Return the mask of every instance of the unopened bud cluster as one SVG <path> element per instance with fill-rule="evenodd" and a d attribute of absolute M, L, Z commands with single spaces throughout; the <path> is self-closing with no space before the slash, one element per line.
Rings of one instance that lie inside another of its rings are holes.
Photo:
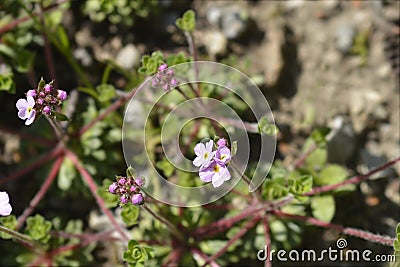
<path fill-rule="evenodd" d="M 38 84 L 37 88 L 29 90 L 26 94 L 26 99 L 19 99 L 16 104 L 18 111 L 18 115 L 21 119 L 26 120 L 25 124 L 30 125 L 41 114 L 52 115 L 55 106 L 60 106 L 67 97 L 67 93 L 65 91 L 54 88 L 53 81 L 47 84 L 42 78 Z"/>
<path fill-rule="evenodd" d="M 126 204 L 130 202 L 135 205 L 139 205 L 144 203 L 144 198 L 141 192 L 140 193 L 140 189 L 144 184 L 145 182 L 144 178 L 138 177 L 130 177 L 116 176 L 116 181 L 110 185 L 108 189 L 110 193 L 119 195 L 120 205 Z"/>
<path fill-rule="evenodd" d="M 168 68 L 168 64 L 163 64 L 159 66 L 157 74 L 153 77 L 152 82 L 152 86 L 155 87 L 161 87 L 164 91 L 168 91 L 173 88 L 177 86 L 179 82 L 175 77 L 174 79 L 175 74 L 175 70 Z"/>

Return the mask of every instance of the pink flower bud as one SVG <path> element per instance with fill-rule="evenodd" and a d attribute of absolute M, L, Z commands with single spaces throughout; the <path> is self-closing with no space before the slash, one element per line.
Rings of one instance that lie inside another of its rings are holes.
<path fill-rule="evenodd" d="M 160 65 L 158 69 L 158 71 L 162 71 L 166 69 L 167 69 L 168 65 L 164 63 L 165 64 Z"/>
<path fill-rule="evenodd" d="M 33 90 L 28 90 L 27 95 L 27 96 L 36 97 L 37 93 L 36 94 L 36 90 L 31 89 Z"/>
<path fill-rule="evenodd" d="M 44 101 L 42 98 L 38 98 L 37 101 L 37 102 L 39 105 L 43 105 Z"/>
<path fill-rule="evenodd" d="M 116 191 L 118 187 L 116 183 L 112 183 L 109 187 L 109 192 L 113 194 L 116 194 Z"/>
<path fill-rule="evenodd" d="M 172 78 L 170 82 L 171 86 L 174 87 L 178 85 L 178 80 L 174 78 Z"/>
<path fill-rule="evenodd" d="M 226 139 L 222 138 L 220 138 L 217 142 L 217 144 L 219 147 L 224 146 L 226 146 L 226 142 L 227 144 Z"/>
<path fill-rule="evenodd" d="M 49 114 L 50 114 L 51 110 L 52 109 L 48 106 L 45 106 L 42 111 L 44 112 L 42 113 Z"/>
<path fill-rule="evenodd" d="M 129 200 L 127 196 L 124 195 L 120 197 L 120 199 L 121 203 L 125 204 L 128 203 Z"/>
<path fill-rule="evenodd" d="M 139 205 L 143 203 L 144 199 L 141 193 L 137 194 L 136 194 L 132 196 L 132 204 L 137 205 Z"/>
<path fill-rule="evenodd" d="M 57 90 L 58 94 L 58 98 L 62 101 L 64 101 L 67 97 L 67 93 L 65 91 L 61 90 Z"/>
<path fill-rule="evenodd" d="M 46 84 L 44 87 L 45 94 L 46 93 L 50 93 L 52 90 L 52 86 L 50 84 Z"/>
<path fill-rule="evenodd" d="M 121 178 L 118 182 L 119 184 L 123 186 L 124 184 L 125 186 L 126 180 L 125 178 Z"/>
<path fill-rule="evenodd" d="M 143 178 L 139 177 L 138 176 L 135 180 L 135 183 L 140 187 L 142 187 L 144 185 L 144 181 Z"/>

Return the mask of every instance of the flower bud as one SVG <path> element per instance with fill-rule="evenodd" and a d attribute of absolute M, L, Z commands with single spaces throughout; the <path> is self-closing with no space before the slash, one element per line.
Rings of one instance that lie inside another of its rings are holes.
<path fill-rule="evenodd" d="M 138 176 L 135 180 L 135 183 L 140 187 L 142 187 L 144 185 L 144 181 L 143 178 L 139 177 Z"/>
<path fill-rule="evenodd" d="M 139 205 L 143 203 L 144 201 L 144 199 L 141 193 L 137 194 L 136 194 L 132 196 L 132 204 L 137 205 Z"/>
<path fill-rule="evenodd" d="M 116 191 L 118 187 L 116 183 L 112 183 L 109 187 L 109 192 L 113 194 L 116 194 Z"/>
<path fill-rule="evenodd" d="M 43 111 L 44 114 L 50 114 L 51 110 L 52 109 L 48 106 L 45 106 L 42 111 Z"/>
<path fill-rule="evenodd" d="M 123 186 L 124 184 L 125 186 L 126 180 L 125 178 L 120 178 L 122 179 L 119 179 L 118 183 Z"/>
<path fill-rule="evenodd" d="M 67 93 L 65 91 L 61 90 L 57 90 L 58 94 L 57 97 L 62 101 L 64 101 L 67 97 Z"/>
<path fill-rule="evenodd" d="M 222 138 L 217 141 L 217 144 L 220 148 L 222 146 L 226 146 L 226 142 L 227 144 L 226 139 Z"/>
<path fill-rule="evenodd" d="M 127 196 L 124 195 L 120 197 L 120 199 L 121 203 L 125 204 L 128 203 L 129 200 Z"/>
<path fill-rule="evenodd" d="M 52 86 L 50 84 L 46 84 L 44 87 L 45 94 L 46 93 L 50 93 L 52 90 Z"/>
<path fill-rule="evenodd" d="M 167 64 L 163 63 L 165 64 L 160 65 L 158 69 L 158 71 L 162 71 L 166 69 L 167 69 L 168 65 L 167 67 Z"/>
<path fill-rule="evenodd" d="M 27 95 L 27 96 L 36 97 L 37 93 L 36 94 L 36 90 L 31 89 L 33 90 L 28 90 Z"/>

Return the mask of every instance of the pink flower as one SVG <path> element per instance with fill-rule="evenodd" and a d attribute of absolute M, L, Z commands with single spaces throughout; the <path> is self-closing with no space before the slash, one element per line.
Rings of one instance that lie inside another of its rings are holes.
<path fill-rule="evenodd" d="M 163 63 L 165 64 L 160 65 L 158 69 L 158 71 L 162 71 L 166 69 L 167 69 L 168 65 L 167 67 L 167 64 Z"/>
<path fill-rule="evenodd" d="M 205 145 L 203 143 L 199 143 L 194 147 L 194 151 L 197 157 L 193 160 L 193 165 L 197 167 L 203 168 L 207 167 L 210 163 L 215 154 L 216 153 L 212 151 L 213 147 L 213 140 L 208 141 Z"/>
<path fill-rule="evenodd" d="M 35 116 L 36 112 L 34 108 L 35 104 L 35 101 L 33 97 L 31 96 L 27 96 L 27 99 L 19 99 L 16 104 L 16 106 L 18 110 L 18 115 L 20 119 L 26 120 L 24 125 L 28 125 L 32 124 L 35 118 Z"/>
<path fill-rule="evenodd" d="M 221 146 L 217 149 L 215 157 L 215 161 L 221 164 L 227 164 L 231 159 L 231 152 L 229 148 L 225 146 Z"/>
<path fill-rule="evenodd" d="M 201 169 L 199 173 L 200 179 L 205 182 L 212 182 L 212 183 L 215 188 L 221 186 L 223 183 L 231 178 L 231 175 L 228 169 L 224 164 L 220 164 L 215 161 L 213 161 L 209 166 L 204 169 Z"/>
<path fill-rule="evenodd" d="M 7 216 L 11 214 L 12 208 L 9 202 L 9 197 L 7 193 L 5 192 L 0 192 L 0 215 L 3 216 Z"/>

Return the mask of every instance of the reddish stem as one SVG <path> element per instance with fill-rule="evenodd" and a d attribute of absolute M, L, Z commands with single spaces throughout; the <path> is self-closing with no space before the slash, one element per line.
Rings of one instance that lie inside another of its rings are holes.
<path fill-rule="evenodd" d="M 98 195 L 97 190 L 97 186 L 95 182 L 91 176 L 88 172 L 80 163 L 77 156 L 72 152 L 70 150 L 66 149 L 65 151 L 67 156 L 69 157 L 75 166 L 78 171 L 86 182 L 92 194 L 95 198 L 97 203 L 104 214 L 108 217 L 110 221 L 113 225 L 118 233 L 120 234 L 122 239 L 127 242 L 129 239 L 127 235 L 124 232 L 121 227 L 116 221 L 113 215 L 110 211 L 110 210 L 105 207 L 104 200 Z"/>
<path fill-rule="evenodd" d="M 315 143 L 313 143 L 300 157 L 294 164 L 294 169 L 297 169 L 303 165 L 308 156 L 318 148 L 317 144 Z"/>
<path fill-rule="evenodd" d="M 213 261 L 217 259 L 225 253 L 231 245 L 235 242 L 240 238 L 246 234 L 260 219 L 260 217 L 258 216 L 249 221 L 247 223 L 240 231 L 231 238 L 229 240 L 224 247 L 220 249 L 217 253 L 210 257 L 203 266 L 204 267 L 211 261 Z"/>
<path fill-rule="evenodd" d="M 58 156 L 62 153 L 62 151 L 61 147 L 57 146 L 57 147 L 50 152 L 51 153 L 46 153 L 41 157 L 37 160 L 32 163 L 21 170 L 17 171 L 10 175 L 5 177 L 0 180 L 0 186 L 18 178 L 19 177 L 26 174 L 39 167 Z"/>
<path fill-rule="evenodd" d="M 29 204 L 29 206 L 24 210 L 23 214 L 19 217 L 18 222 L 16 229 L 18 229 L 21 227 L 28 217 L 39 203 L 44 196 L 56 177 L 64 158 L 63 156 L 59 156 L 55 162 L 46 179 L 40 189 L 36 194 Z"/>
<path fill-rule="evenodd" d="M 271 213 L 281 218 L 286 218 L 304 221 L 317 226 L 330 229 L 333 229 L 342 233 L 353 236 L 361 238 L 369 241 L 378 243 L 392 247 L 394 239 L 388 236 L 383 236 L 375 234 L 365 231 L 353 228 L 341 226 L 342 225 L 333 224 L 318 220 L 318 219 L 311 217 L 296 215 L 284 213 L 274 209 Z"/>
<path fill-rule="evenodd" d="M 272 265 L 270 257 L 269 257 L 271 245 L 271 239 L 269 225 L 269 219 L 268 215 L 266 215 L 263 220 L 264 231 L 266 247 L 267 248 L 265 253 L 268 255 L 264 265 L 266 267 L 271 267 Z"/>
<path fill-rule="evenodd" d="M 309 196 L 318 194 L 334 190 L 339 188 L 340 187 L 350 184 L 356 184 L 367 179 L 372 175 L 390 167 L 400 161 L 400 157 L 397 158 L 373 170 L 366 174 L 357 176 L 354 177 L 339 183 L 314 188 L 310 191 L 309 192 L 302 194 L 305 196 Z"/>
<path fill-rule="evenodd" d="M 213 260 L 209 260 L 208 256 L 202 252 L 202 251 L 197 248 L 192 248 L 191 251 L 193 255 L 197 255 L 203 259 L 204 260 L 209 262 L 207 263 L 209 263 L 211 267 L 219 267 L 221 266 L 214 261 Z"/>

